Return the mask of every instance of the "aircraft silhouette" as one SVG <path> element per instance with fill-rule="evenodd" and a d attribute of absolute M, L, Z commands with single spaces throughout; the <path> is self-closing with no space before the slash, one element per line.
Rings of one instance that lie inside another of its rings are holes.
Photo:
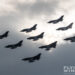
<path fill-rule="evenodd" d="M 52 20 L 47 23 L 51 23 L 55 24 L 59 22 L 63 21 L 63 19 L 64 15 L 61 16 L 61 17 L 55 20 Z"/>
<path fill-rule="evenodd" d="M 7 38 L 8 36 L 9 31 L 6 31 L 6 32 L 1 35 L 0 34 L 0 39 Z"/>
<path fill-rule="evenodd" d="M 44 47 L 46 51 L 47 49 L 47 51 L 51 49 L 52 48 L 56 48 L 57 41 L 54 42 L 48 45 L 40 46 L 39 48 L 43 49 Z"/>
<path fill-rule="evenodd" d="M 42 33 L 36 36 L 33 36 L 26 39 L 36 41 L 43 38 L 44 34 L 44 32 L 42 32 Z"/>
<path fill-rule="evenodd" d="M 72 28 L 73 22 L 71 23 L 66 27 L 61 27 L 55 30 L 60 30 L 64 31 Z"/>
<path fill-rule="evenodd" d="M 35 60 L 40 60 L 41 54 L 40 52 L 39 54 L 38 54 L 35 56 L 22 59 L 23 61 L 27 61 L 31 63 L 31 62 L 35 62 Z"/>
<path fill-rule="evenodd" d="M 75 36 L 74 36 L 72 37 L 70 37 L 63 40 L 68 41 L 75 42 Z"/>
<path fill-rule="evenodd" d="M 27 32 L 25 33 L 32 32 L 33 30 L 37 30 L 36 29 L 37 24 L 36 23 L 33 27 L 21 30 L 21 32 Z"/>
<path fill-rule="evenodd" d="M 19 41 L 18 43 L 5 46 L 5 48 L 15 49 L 15 48 L 23 46 L 22 45 L 23 40 Z"/>

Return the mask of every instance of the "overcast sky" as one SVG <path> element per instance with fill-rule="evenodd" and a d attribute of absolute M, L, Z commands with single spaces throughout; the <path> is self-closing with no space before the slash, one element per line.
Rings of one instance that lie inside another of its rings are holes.
<path fill-rule="evenodd" d="M 56 28 L 66 26 L 73 22 L 75 23 L 75 1 L 73 0 L 0 0 L 0 35 L 6 31 L 8 30 L 10 31 L 9 36 L 10 37 L 0 40 L 0 75 L 65 75 L 63 71 L 63 67 L 66 66 L 70 66 L 70 65 L 74 66 L 75 64 L 75 58 L 74 60 L 75 54 L 75 43 L 65 42 L 63 39 L 67 37 L 74 36 L 75 34 L 75 25 L 74 23 L 73 28 L 63 32 L 59 31 L 60 32 L 56 31 Z M 50 53 L 50 51 L 48 52 L 43 49 L 42 50 L 38 48 L 38 47 L 42 45 L 46 45 L 51 43 L 55 41 L 58 41 L 57 48 L 52 50 Z M 40 61 L 37 61 L 33 63 L 30 63 L 22 61 L 21 59 L 32 56 L 39 54 L 37 53 L 42 53 L 42 55 Z M 13 44 L 21 40 L 24 40 L 23 45 L 21 48 L 18 48 L 13 50 L 4 48 L 7 44 Z M 36 35 L 42 32 L 45 32 L 44 38 L 41 40 L 35 42 L 27 40 L 27 37 Z M 37 30 L 27 34 L 28 33 L 22 33 L 20 32 L 22 29 L 31 27 L 35 24 L 39 24 L 37 26 Z M 47 22 L 51 20 L 59 18 L 62 15 L 64 15 L 64 21 L 57 24 L 48 24 Z"/>

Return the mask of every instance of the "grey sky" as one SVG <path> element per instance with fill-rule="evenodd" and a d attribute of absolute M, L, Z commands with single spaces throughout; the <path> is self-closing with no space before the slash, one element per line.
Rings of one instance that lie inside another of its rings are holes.
<path fill-rule="evenodd" d="M 55 29 L 61 26 L 66 26 L 71 22 L 75 22 L 75 17 L 74 19 L 75 14 L 75 10 L 74 5 L 75 7 L 75 1 L 73 0 L 26 0 L 16 0 L 18 1 L 12 0 L 1 0 L 0 5 L 0 34 L 3 33 L 7 30 L 9 30 L 10 31 L 9 36 L 10 37 L 0 40 L 0 75 L 65 75 L 63 71 L 63 67 L 66 66 L 70 66 L 70 65 L 74 66 L 75 64 L 75 59 L 74 61 L 75 53 L 75 43 L 64 42 L 62 39 L 64 38 L 75 34 L 75 26 L 73 26 L 73 29 L 65 32 L 56 32 Z M 57 40 L 59 41 L 56 49 L 52 49 L 54 50 L 51 52 L 47 52 L 43 49 L 38 49 L 39 46 L 43 44 L 48 44 L 54 41 Z M 26 39 L 29 36 L 31 36 L 39 33 L 45 31 L 45 38 L 42 40 L 35 42 L 30 41 Z M 39 53 L 41 52 L 42 54 L 40 61 L 35 61 L 37 62 L 31 63 L 25 62 L 21 60 L 23 58 L 33 56 Z M 13 50 L 4 48 L 7 44 L 11 44 L 15 43 L 20 40 L 24 40 L 23 45 L 21 48 L 18 48 Z M 24 28 L 33 26 L 36 22 L 38 25 L 37 30 L 33 32 L 28 34 L 24 33 L 21 33 L 20 30 Z M 61 16 L 61 15 L 65 15 L 64 20 L 63 22 L 55 25 L 51 24 L 51 25 L 46 22 L 52 19 L 55 19 Z"/>

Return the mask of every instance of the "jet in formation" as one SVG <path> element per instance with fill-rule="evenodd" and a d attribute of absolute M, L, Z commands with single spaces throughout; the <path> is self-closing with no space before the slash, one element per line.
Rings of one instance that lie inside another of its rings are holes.
<path fill-rule="evenodd" d="M 54 42 L 48 45 L 40 46 L 39 48 L 43 49 L 44 47 L 47 51 L 50 50 L 52 48 L 56 48 L 57 41 Z"/>
<path fill-rule="evenodd" d="M 33 27 L 21 30 L 21 32 L 27 32 L 25 33 L 32 32 L 34 30 L 36 30 L 37 25 L 36 23 Z"/>
<path fill-rule="evenodd" d="M 42 32 L 42 33 L 36 36 L 33 36 L 26 39 L 36 41 L 43 38 L 44 34 L 44 32 Z"/>
<path fill-rule="evenodd" d="M 22 46 L 23 40 L 19 41 L 18 43 L 5 46 L 5 48 L 16 49 L 14 48 L 21 47 Z"/>
<path fill-rule="evenodd" d="M 61 27 L 55 30 L 59 30 L 64 31 L 72 28 L 73 24 L 74 23 L 70 23 L 69 25 L 65 27 Z"/>
<path fill-rule="evenodd" d="M 41 53 L 38 54 L 32 57 L 28 57 L 21 60 L 26 61 L 27 61 L 31 63 L 31 62 L 35 62 L 36 60 L 40 60 L 41 54 Z"/>
<path fill-rule="evenodd" d="M 6 32 L 1 35 L 0 34 L 0 39 L 7 38 L 9 33 L 9 31 L 6 31 Z"/>
<path fill-rule="evenodd" d="M 55 24 L 63 21 L 63 19 L 64 15 L 61 16 L 61 17 L 55 20 L 52 20 L 47 23 L 51 23 Z"/>
<path fill-rule="evenodd" d="M 75 36 L 71 37 L 70 37 L 63 39 L 66 41 L 68 41 L 75 42 Z"/>

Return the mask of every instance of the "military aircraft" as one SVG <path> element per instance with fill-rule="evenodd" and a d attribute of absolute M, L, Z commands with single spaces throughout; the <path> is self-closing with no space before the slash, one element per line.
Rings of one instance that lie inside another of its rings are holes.
<path fill-rule="evenodd" d="M 0 39 L 7 38 L 8 36 L 9 31 L 6 31 L 6 32 L 1 35 L 0 34 Z"/>
<path fill-rule="evenodd" d="M 66 41 L 68 41 L 75 42 L 75 36 L 71 37 L 70 37 L 63 39 Z"/>
<path fill-rule="evenodd" d="M 61 16 L 61 17 L 55 20 L 52 20 L 47 23 L 51 23 L 55 24 L 60 22 L 64 20 L 63 19 L 64 15 Z"/>
<path fill-rule="evenodd" d="M 54 42 L 48 45 L 40 46 L 39 48 L 43 49 L 44 47 L 47 51 L 50 50 L 52 48 L 56 48 L 57 41 Z"/>
<path fill-rule="evenodd" d="M 35 62 L 35 60 L 40 60 L 41 54 L 40 52 L 39 54 L 38 54 L 35 56 L 22 59 L 23 61 L 27 61 L 31 63 L 31 62 Z"/>
<path fill-rule="evenodd" d="M 34 30 L 36 30 L 37 25 L 36 23 L 33 27 L 21 30 L 21 32 L 27 32 L 25 33 L 32 32 Z"/>
<path fill-rule="evenodd" d="M 55 30 L 60 30 L 64 31 L 72 28 L 73 22 L 71 23 L 66 27 L 61 27 Z"/>
<path fill-rule="evenodd" d="M 36 41 L 43 38 L 44 34 L 44 32 L 42 32 L 42 33 L 36 36 L 33 36 L 26 39 Z"/>
<path fill-rule="evenodd" d="M 5 48 L 15 49 L 15 48 L 23 46 L 22 45 L 23 40 L 19 41 L 18 43 L 5 46 Z"/>

